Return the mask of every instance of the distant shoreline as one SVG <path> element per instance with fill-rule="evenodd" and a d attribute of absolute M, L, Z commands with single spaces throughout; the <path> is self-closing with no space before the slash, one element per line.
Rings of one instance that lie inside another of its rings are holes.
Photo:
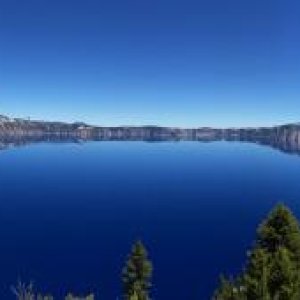
<path fill-rule="evenodd" d="M 0 116 L 0 149 L 5 149 L 8 145 L 13 146 L 18 146 L 30 143 L 47 142 L 63 142 L 94 141 L 146 141 L 150 142 L 161 141 L 198 141 L 202 142 L 217 141 L 239 141 L 255 143 L 269 146 L 285 152 L 300 154 L 300 124 L 298 123 L 272 127 L 244 128 L 236 128 L 220 129 L 207 127 L 197 128 L 164 127 L 158 126 L 123 126 L 109 127 L 91 126 L 80 122 L 72 123 L 54 122 L 34 121 L 22 119 L 14 119 L 4 116 Z"/>
<path fill-rule="evenodd" d="M 102 125 L 94 125 L 83 122 L 46 121 L 42 120 L 36 120 L 29 118 L 14 118 L 3 115 L 0 114 L 0 131 L 4 127 L 10 128 L 8 127 L 25 128 L 34 128 L 38 129 L 38 127 L 45 129 L 45 127 L 52 128 L 56 128 L 77 130 L 98 129 L 132 129 L 130 130 L 139 129 L 150 129 L 157 130 L 161 129 L 179 131 L 196 131 L 194 130 L 209 131 L 213 130 L 220 131 L 239 131 L 243 130 L 248 131 L 255 130 L 274 129 L 284 127 L 294 127 L 292 128 L 300 127 L 300 122 L 281 124 L 282 125 L 264 126 L 233 126 L 218 128 L 220 127 L 208 126 L 196 126 L 192 127 L 176 126 L 147 125 L 116 125 L 112 126 Z"/>

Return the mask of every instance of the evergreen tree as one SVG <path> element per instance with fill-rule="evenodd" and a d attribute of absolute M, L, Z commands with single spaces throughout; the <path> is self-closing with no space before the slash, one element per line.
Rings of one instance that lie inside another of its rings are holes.
<path fill-rule="evenodd" d="M 246 296 L 244 286 L 243 286 L 238 279 L 235 283 L 233 280 L 229 280 L 227 279 L 223 276 L 221 276 L 220 279 L 220 284 L 219 288 L 215 291 L 213 298 L 213 300 L 246 300 Z"/>
<path fill-rule="evenodd" d="M 278 204 L 275 208 L 269 215 L 267 219 L 262 223 L 258 230 L 257 246 L 265 249 L 269 253 L 275 253 L 278 249 L 283 247 L 287 248 L 292 256 L 292 260 L 294 260 L 300 270 L 300 232 L 299 225 L 297 219 L 293 215 L 291 211 L 285 206 L 282 204 Z"/>
<path fill-rule="evenodd" d="M 55 299 L 51 296 L 50 295 L 46 296 L 39 294 L 36 295 L 36 293 L 34 290 L 34 288 L 33 283 L 27 284 L 23 283 L 19 281 L 17 285 L 11 288 L 13 293 L 16 297 L 17 300 L 53 300 Z"/>
<path fill-rule="evenodd" d="M 299 272 L 296 268 L 295 264 L 290 259 L 291 256 L 289 252 L 286 248 L 280 248 L 273 257 L 271 264 L 270 276 L 269 283 L 269 287 L 272 298 L 278 300 L 300 300 L 300 289 Z"/>
<path fill-rule="evenodd" d="M 130 296 L 129 300 L 138 300 L 138 297 L 136 293 L 135 293 L 131 296 Z"/>
<path fill-rule="evenodd" d="M 246 295 L 247 300 L 300 300 L 300 231 L 298 222 L 289 209 L 280 203 L 271 212 L 265 221 L 259 227 L 257 234 L 257 239 L 254 247 L 249 256 L 245 270 L 242 275 L 242 284 L 233 283 L 225 280 L 221 282 L 220 288 L 216 291 L 219 298 L 213 298 L 219 300 L 234 300 L 232 291 L 238 286 L 242 287 L 244 293 L 240 293 L 242 289 L 237 289 L 241 300 Z"/>
<path fill-rule="evenodd" d="M 271 300 L 268 288 L 268 280 L 270 273 L 269 261 L 269 257 L 265 250 L 259 248 L 253 250 L 250 255 L 248 263 L 244 277 L 244 285 L 246 290 L 247 298 L 249 300 Z"/>
<path fill-rule="evenodd" d="M 122 276 L 124 299 L 129 300 L 129 299 L 144 300 L 150 300 L 149 292 L 151 285 L 152 269 L 152 265 L 148 257 L 147 251 L 141 241 L 137 241 L 133 246 L 131 252 L 123 270 Z"/>

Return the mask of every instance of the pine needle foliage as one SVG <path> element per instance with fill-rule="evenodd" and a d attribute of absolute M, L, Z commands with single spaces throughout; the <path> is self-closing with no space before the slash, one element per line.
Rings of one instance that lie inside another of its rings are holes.
<path fill-rule="evenodd" d="M 300 300 L 300 232 L 299 223 L 290 210 L 282 204 L 278 204 L 261 224 L 257 231 L 257 238 L 253 248 L 248 256 L 246 266 L 239 279 L 230 281 L 222 280 L 213 298 L 215 300 L 235 300 L 235 295 L 239 294 L 237 299 L 256 300 Z M 234 294 L 232 291 L 238 291 Z"/>
<path fill-rule="evenodd" d="M 139 300 L 150 300 L 150 294 L 152 271 L 152 264 L 148 258 L 148 254 L 145 247 L 141 241 L 137 241 L 133 246 L 131 252 L 125 265 L 122 272 L 123 294 L 125 300 L 130 300 L 134 299 Z"/>

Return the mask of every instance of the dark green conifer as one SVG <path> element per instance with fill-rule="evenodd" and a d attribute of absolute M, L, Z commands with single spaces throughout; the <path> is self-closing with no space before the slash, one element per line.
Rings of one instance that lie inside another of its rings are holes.
<path fill-rule="evenodd" d="M 128 300 L 130 299 L 145 300 L 149 300 L 150 298 L 149 294 L 151 285 L 152 269 L 152 265 L 148 257 L 147 251 L 141 241 L 137 241 L 133 246 L 131 252 L 123 270 L 122 275 L 123 289 L 124 299 Z"/>
<path fill-rule="evenodd" d="M 285 300 L 300 300 L 300 289 L 299 272 L 291 259 L 291 256 L 288 249 L 282 247 L 275 253 L 271 262 L 270 274 L 269 283 L 269 288 L 272 299 Z"/>
<path fill-rule="evenodd" d="M 236 285 L 242 287 L 245 292 L 239 295 L 240 299 L 246 295 L 247 300 L 300 300 L 300 231 L 298 222 L 289 209 L 280 203 L 271 212 L 267 218 L 260 226 L 257 232 L 257 239 L 254 247 L 250 254 L 245 270 L 242 275 L 242 283 L 237 285 L 236 280 L 234 284 L 224 280 L 218 290 L 222 298 L 214 298 L 218 300 L 230 300 L 234 299 L 230 293 Z"/>
<path fill-rule="evenodd" d="M 269 256 L 265 250 L 259 248 L 255 249 L 251 252 L 245 274 L 244 275 L 244 284 L 248 300 L 271 300 L 268 288 L 268 281 L 270 274 L 269 260 L 270 260 Z"/>
<path fill-rule="evenodd" d="M 258 230 L 257 246 L 263 248 L 269 253 L 275 253 L 278 249 L 283 247 L 287 248 L 292 256 L 292 260 L 296 263 L 298 268 L 300 269 L 300 231 L 299 224 L 297 220 L 292 213 L 287 207 L 282 204 L 278 204 L 271 212 L 265 221 L 261 225 Z"/>
<path fill-rule="evenodd" d="M 227 279 L 223 276 L 221 276 L 220 279 L 220 284 L 219 288 L 215 291 L 213 298 L 213 300 L 246 300 L 245 290 L 244 286 L 240 283 L 240 280 L 236 280 L 236 283 L 232 280 Z"/>

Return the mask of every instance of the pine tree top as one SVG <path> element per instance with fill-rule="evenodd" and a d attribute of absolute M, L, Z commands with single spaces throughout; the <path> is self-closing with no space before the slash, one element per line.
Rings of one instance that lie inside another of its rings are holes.
<path fill-rule="evenodd" d="M 147 257 L 148 255 L 147 251 L 144 245 L 141 240 L 137 240 L 133 245 L 132 248 L 131 255 L 136 256 L 138 256 Z"/>
<path fill-rule="evenodd" d="M 124 299 L 128 300 L 134 299 L 135 296 L 139 300 L 146 300 L 150 299 L 149 295 L 149 291 L 151 286 L 152 268 L 152 264 L 148 258 L 148 254 L 146 249 L 142 242 L 139 239 L 132 247 L 131 251 L 123 269 L 122 274 L 122 278 L 124 295 Z"/>
<path fill-rule="evenodd" d="M 266 250 L 267 252 L 272 253 L 276 252 L 280 247 L 284 247 L 288 249 L 295 257 L 300 262 L 300 231 L 299 224 L 297 220 L 290 210 L 283 204 L 278 204 L 271 212 L 267 218 L 260 226 L 258 230 L 257 246 L 262 248 Z"/>

